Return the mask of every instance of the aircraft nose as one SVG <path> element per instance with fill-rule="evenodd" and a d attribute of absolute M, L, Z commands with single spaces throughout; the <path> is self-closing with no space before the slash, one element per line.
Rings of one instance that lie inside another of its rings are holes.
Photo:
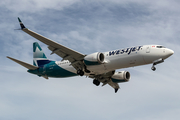
<path fill-rule="evenodd" d="M 168 57 L 174 54 L 174 51 L 170 49 L 168 49 L 167 48 L 166 53 Z"/>

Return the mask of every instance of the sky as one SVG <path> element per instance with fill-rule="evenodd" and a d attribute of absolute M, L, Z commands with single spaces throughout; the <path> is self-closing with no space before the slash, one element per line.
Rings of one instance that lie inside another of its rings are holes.
<path fill-rule="evenodd" d="M 0 120 L 56 120 L 63 119 L 70 120 L 74 119 L 83 120 L 97 120 L 101 119 L 108 120 L 117 120 L 121 119 L 132 120 L 175 120 L 180 118 L 180 89 L 179 70 L 180 66 L 179 62 L 180 46 L 180 1 L 176 0 L 120 0 L 64 0 L 0 0 L 0 46 L 1 50 L 0 55 Z M 67 78 L 50 78 L 49 80 L 27 73 L 27 69 L 6 58 L 8 56 L 21 60 L 28 63 L 32 64 L 33 51 L 32 46 L 33 42 L 38 42 L 49 59 L 58 61 L 62 59 L 55 54 L 51 55 L 46 45 L 33 38 L 22 31 L 16 29 L 20 28 L 17 17 L 20 17 L 26 27 L 63 45 L 84 54 L 88 54 L 96 52 L 102 52 L 129 47 L 141 45 L 155 44 L 162 45 L 173 50 L 176 52 L 163 63 L 156 66 L 157 70 L 155 72 L 151 70 L 151 65 L 147 65 L 136 67 L 116 70 L 120 71 L 128 70 L 131 74 L 130 82 L 119 84 L 121 89 L 115 95 L 114 89 L 109 86 L 99 87 L 92 84 L 92 79 L 80 76 Z"/>

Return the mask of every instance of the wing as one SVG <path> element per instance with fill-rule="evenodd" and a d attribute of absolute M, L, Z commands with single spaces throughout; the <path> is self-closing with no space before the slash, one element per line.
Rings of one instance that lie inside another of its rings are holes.
<path fill-rule="evenodd" d="M 85 56 L 85 55 L 75 51 L 66 47 L 51 40 L 43 36 L 28 29 L 27 29 L 21 21 L 19 17 L 18 19 L 20 23 L 21 29 L 28 34 L 42 42 L 47 45 L 48 45 L 48 47 L 52 52 L 51 54 L 55 53 L 59 56 L 63 58 L 63 60 L 68 60 L 72 63 L 71 64 L 76 70 L 84 68 L 84 65 L 83 60 Z"/>

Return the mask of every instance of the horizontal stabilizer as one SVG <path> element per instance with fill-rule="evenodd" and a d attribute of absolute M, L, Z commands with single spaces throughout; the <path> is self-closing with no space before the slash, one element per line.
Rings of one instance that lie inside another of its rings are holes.
<path fill-rule="evenodd" d="M 21 61 L 7 56 L 7 58 L 8 58 L 17 63 L 27 68 L 27 69 L 34 70 L 38 68 L 39 67 L 26 63 Z"/>

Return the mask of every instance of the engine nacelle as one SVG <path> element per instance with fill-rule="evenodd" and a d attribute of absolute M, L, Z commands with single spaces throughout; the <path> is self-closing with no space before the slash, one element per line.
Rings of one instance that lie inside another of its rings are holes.
<path fill-rule="evenodd" d="M 124 82 L 128 82 L 130 78 L 130 73 L 127 71 L 123 71 L 119 72 L 116 72 L 111 78 L 113 82 L 118 83 Z"/>
<path fill-rule="evenodd" d="M 95 52 L 97 53 L 95 53 L 85 56 L 84 61 L 85 64 L 88 65 L 99 65 L 103 63 L 104 62 L 104 58 L 105 58 L 103 53 Z"/>

